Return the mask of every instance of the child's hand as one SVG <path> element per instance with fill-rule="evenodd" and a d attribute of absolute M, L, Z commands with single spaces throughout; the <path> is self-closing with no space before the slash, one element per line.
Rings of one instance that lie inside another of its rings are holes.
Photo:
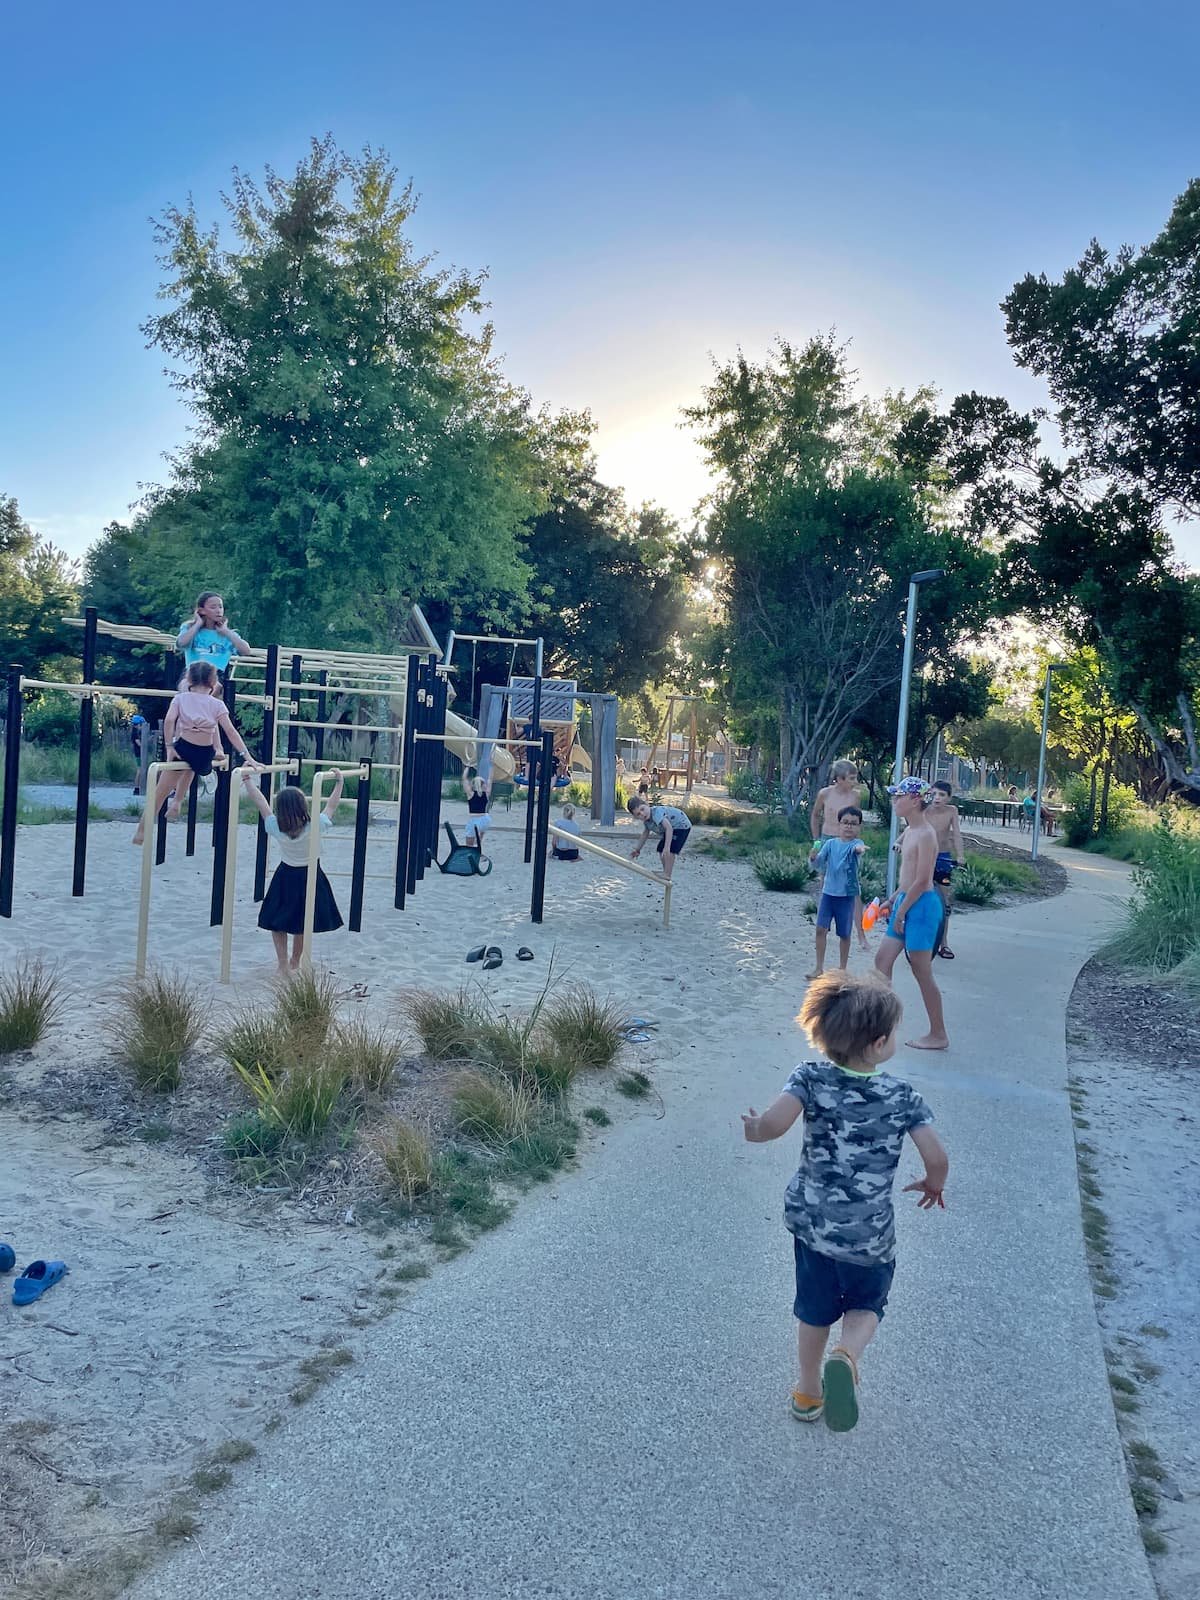
<path fill-rule="evenodd" d="M 748 1113 L 742 1113 L 744 1137 L 748 1142 L 760 1142 L 759 1135 L 759 1116 L 751 1106 Z"/>
<path fill-rule="evenodd" d="M 934 1185 L 927 1175 L 905 1186 L 903 1192 L 919 1192 L 921 1196 L 918 1202 L 919 1209 L 931 1209 L 935 1206 L 945 1210 L 942 1188 Z"/>
<path fill-rule="evenodd" d="M 861 855 L 866 853 L 867 848 L 864 842 L 860 840 L 855 844 L 855 853 Z"/>
<path fill-rule="evenodd" d="M 641 852 L 641 846 L 634 848 L 631 852 L 631 859 L 637 859 Z"/>

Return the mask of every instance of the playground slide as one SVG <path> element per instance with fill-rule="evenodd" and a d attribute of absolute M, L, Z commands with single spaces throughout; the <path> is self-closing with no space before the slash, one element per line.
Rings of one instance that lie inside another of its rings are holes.
<path fill-rule="evenodd" d="M 447 746 L 466 766 L 477 766 L 479 742 L 478 730 L 468 722 L 448 710 L 446 716 Z M 511 781 L 515 770 L 515 761 L 510 751 L 500 747 L 493 747 L 491 781 Z"/>

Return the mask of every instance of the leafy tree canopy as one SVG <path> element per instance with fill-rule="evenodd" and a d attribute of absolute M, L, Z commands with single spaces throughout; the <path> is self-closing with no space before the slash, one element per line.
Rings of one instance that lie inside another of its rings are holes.
<path fill-rule="evenodd" d="M 79 677 L 78 659 L 81 634 L 63 624 L 62 617 L 77 612 L 79 598 L 77 567 L 61 549 L 38 537 L 21 516 L 16 499 L 0 495 L 0 662 L 20 663 L 27 675 L 67 679 Z"/>

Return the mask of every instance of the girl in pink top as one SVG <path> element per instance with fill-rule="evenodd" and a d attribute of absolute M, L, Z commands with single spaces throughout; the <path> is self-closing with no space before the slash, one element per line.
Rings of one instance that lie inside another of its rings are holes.
<path fill-rule="evenodd" d="M 186 763 L 190 770 L 182 773 L 164 773 L 160 775 L 152 813 L 155 817 L 173 788 L 174 800 L 167 814 L 170 821 L 177 820 L 193 777 L 210 774 L 214 759 L 224 754 L 219 737 L 222 730 L 234 748 L 250 761 L 249 750 L 233 725 L 223 701 L 213 696 L 218 679 L 215 669 L 210 662 L 197 662 L 188 668 L 185 687 L 172 698 L 164 724 L 167 760 Z M 144 816 L 139 822 L 132 842 L 139 846 L 144 840 Z"/>

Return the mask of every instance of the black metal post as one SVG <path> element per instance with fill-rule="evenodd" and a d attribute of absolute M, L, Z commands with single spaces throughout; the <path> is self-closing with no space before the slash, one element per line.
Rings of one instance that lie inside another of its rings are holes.
<path fill-rule="evenodd" d="M 188 798 L 186 828 L 186 846 L 185 853 L 187 857 L 193 857 L 195 853 L 195 843 L 198 809 L 199 780 L 194 778 L 188 790 Z"/>
<path fill-rule="evenodd" d="M 428 742 L 417 738 L 414 742 L 413 782 L 413 801 L 410 819 L 406 887 L 407 893 L 414 893 L 418 881 L 423 875 L 425 864 L 423 824 L 427 802 Z M 426 733 L 429 727 L 427 673 L 423 663 L 418 663 L 417 675 L 416 733 Z"/>
<path fill-rule="evenodd" d="M 268 646 L 265 677 L 267 705 L 264 709 L 260 753 L 262 763 L 268 766 L 274 763 L 275 726 L 275 703 L 279 687 L 279 648 L 277 644 Z M 254 882 L 254 902 L 261 902 L 265 893 L 268 842 L 263 817 L 258 817 Z M 263 795 L 270 802 L 272 796 L 274 773 L 264 773 L 260 781 Z"/>
<path fill-rule="evenodd" d="M 3 788 L 3 813 L 0 819 L 0 916 L 11 919 L 15 870 L 15 850 L 19 800 L 19 761 L 23 704 L 21 692 L 22 666 L 13 663 L 8 673 Z"/>
<path fill-rule="evenodd" d="M 443 743 L 430 745 L 433 752 L 433 784 L 428 819 L 427 845 L 430 865 L 436 858 L 441 821 L 440 815 L 446 751 L 444 741 L 448 703 L 448 679 L 436 670 L 436 662 L 433 662 L 435 693 L 431 731 L 443 737 Z"/>
<path fill-rule="evenodd" d="M 302 676 L 302 656 L 294 653 L 291 659 L 289 713 L 287 752 L 289 761 L 299 756 L 300 729 L 296 724 L 296 719 L 300 716 L 298 694 Z"/>
<path fill-rule="evenodd" d="M 231 765 L 217 773 L 217 784 L 215 793 L 212 831 L 214 848 L 210 918 L 210 926 L 219 926 L 223 920 L 223 913 L 228 829 L 231 824 L 231 803 L 233 774 Z M 232 825 L 236 826 L 236 814 Z"/>
<path fill-rule="evenodd" d="M 554 733 L 548 730 L 543 736 L 538 784 L 535 846 L 532 865 L 531 921 L 540 925 L 543 919 L 546 865 L 549 842 L 549 823 L 551 794 L 554 780 L 553 769 Z"/>
<path fill-rule="evenodd" d="M 73 897 L 81 897 L 84 893 L 85 881 L 91 759 L 94 728 L 94 704 L 92 696 L 81 696 L 79 711 L 79 737 L 72 893 Z M 85 685 L 95 681 L 95 666 L 98 610 L 92 605 L 85 609 L 82 680 Z"/>
<path fill-rule="evenodd" d="M 348 924 L 350 932 L 361 933 L 368 829 L 370 817 L 371 785 L 371 765 L 369 761 L 365 763 L 366 775 L 360 778 L 356 804 L 350 900 Z"/>
<path fill-rule="evenodd" d="M 536 746 L 527 746 L 528 778 L 526 805 L 524 861 L 527 865 L 532 860 L 535 811 L 535 787 L 540 753 Z M 531 725 L 531 736 L 535 741 L 543 738 L 540 724 L 542 693 L 542 677 L 539 672 L 534 679 Z"/>
<path fill-rule="evenodd" d="M 328 673 L 325 669 L 319 673 L 319 692 L 317 698 L 317 721 L 322 725 L 316 730 L 315 747 L 315 758 L 318 763 L 324 758 L 325 736 L 326 730 L 323 725 L 327 720 L 327 697 L 326 690 L 328 682 Z"/>
<path fill-rule="evenodd" d="M 397 846 L 394 905 L 396 909 L 404 909 L 407 888 L 409 835 L 411 830 L 413 773 L 413 759 L 416 746 L 415 733 L 418 657 L 410 654 L 407 664 L 405 706 L 401 748 L 401 783 L 397 835 Z"/>

